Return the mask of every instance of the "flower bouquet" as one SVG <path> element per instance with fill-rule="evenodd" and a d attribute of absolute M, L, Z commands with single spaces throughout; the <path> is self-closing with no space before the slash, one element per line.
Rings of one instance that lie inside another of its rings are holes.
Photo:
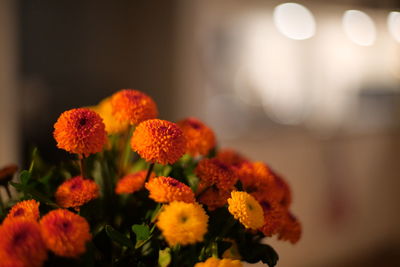
<path fill-rule="evenodd" d="M 271 267 L 276 265 L 278 256 L 274 249 L 261 241 L 274 235 L 279 239 L 297 243 L 301 234 L 300 223 L 289 210 L 291 199 L 290 189 L 285 180 L 263 162 L 253 162 L 232 150 L 217 148 L 214 133 L 207 125 L 195 118 L 187 118 L 176 123 L 159 119 L 157 107 L 152 98 L 139 91 L 127 89 L 115 93 L 95 106 L 68 110 L 61 114 L 54 125 L 53 135 L 58 147 L 68 152 L 69 161 L 63 162 L 56 166 L 50 166 L 41 159 L 38 152 L 34 150 L 29 168 L 19 173 L 19 183 L 10 181 L 16 167 L 0 170 L 0 185 L 8 191 L 12 185 L 18 192 L 17 196 L 2 204 L 0 211 L 0 267 L 39 266 L 189 266 L 242 266 L 242 262 L 256 263 L 261 261 Z"/>

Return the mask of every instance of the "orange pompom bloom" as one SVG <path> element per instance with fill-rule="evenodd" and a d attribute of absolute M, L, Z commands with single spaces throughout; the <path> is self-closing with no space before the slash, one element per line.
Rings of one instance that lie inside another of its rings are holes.
<path fill-rule="evenodd" d="M 12 267 L 16 266 L 21 267 L 41 267 L 47 258 L 47 250 L 44 242 L 42 238 L 39 224 L 35 221 L 12 218 L 8 222 L 0 227 L 0 267 Z"/>
<path fill-rule="evenodd" d="M 249 160 L 235 151 L 230 149 L 222 149 L 218 151 L 216 157 L 218 159 L 222 162 L 228 165 L 235 166 L 233 167 L 238 167 L 244 162 L 250 161 Z"/>
<path fill-rule="evenodd" d="M 116 93 L 111 97 L 111 103 L 114 117 L 119 121 L 123 122 L 127 122 L 132 125 L 138 124 L 143 121 L 156 118 L 158 115 L 158 111 L 157 106 L 151 97 L 139 91 L 130 89 L 123 89 Z"/>
<path fill-rule="evenodd" d="M 81 176 L 77 176 L 66 181 L 58 187 L 55 196 L 57 204 L 62 207 L 67 208 L 72 207 L 77 208 L 94 199 L 99 196 L 99 188 L 97 184 L 92 180 L 87 179 L 83 179 Z"/>
<path fill-rule="evenodd" d="M 293 244 L 297 243 L 300 240 L 302 232 L 302 228 L 300 223 L 297 218 L 290 213 L 287 213 L 286 215 L 284 224 L 278 235 L 278 239 L 291 242 Z"/>
<path fill-rule="evenodd" d="M 107 140 L 107 137 L 104 124 L 101 117 L 95 112 L 87 108 L 79 108 L 66 111 L 61 114 L 54 126 L 54 137 L 57 142 L 57 147 L 65 150 L 71 153 L 82 154 L 85 156 L 102 151 L 103 148 Z"/>
<path fill-rule="evenodd" d="M 140 171 L 135 173 L 128 174 L 122 178 L 118 181 L 115 190 L 116 194 L 130 194 L 140 190 L 143 186 L 146 178 L 147 172 L 145 169 L 144 171 Z M 153 172 L 152 172 L 150 178 L 155 177 L 155 173 Z"/>
<path fill-rule="evenodd" d="M 280 205 L 276 202 L 270 202 L 262 201 L 260 203 L 263 209 L 264 213 L 264 223 L 260 230 L 266 236 L 271 236 L 278 233 L 282 228 L 285 222 L 285 218 L 287 211 L 284 207 Z"/>
<path fill-rule="evenodd" d="M 187 142 L 187 146 L 186 153 L 187 153 L 193 156 L 203 155 L 207 155 L 210 150 L 215 147 L 216 143 L 214 132 L 207 126 L 203 123 L 197 119 L 190 117 L 192 118 L 187 118 L 177 123 L 182 130 L 186 138 Z"/>
<path fill-rule="evenodd" d="M 139 124 L 133 134 L 131 141 L 131 148 L 135 151 L 144 159 L 148 162 L 164 164 L 172 164 L 178 160 L 186 151 L 186 140 L 181 129 L 174 123 L 164 120 L 154 119 L 145 121 Z"/>
<path fill-rule="evenodd" d="M 127 121 L 120 121 L 116 119 L 112 112 L 112 108 L 111 99 L 110 97 L 101 101 L 97 106 L 91 107 L 90 108 L 99 114 L 103 120 L 103 121 L 105 125 L 106 132 L 109 134 L 115 134 L 123 132 L 128 129 L 129 125 Z"/>
<path fill-rule="evenodd" d="M 170 177 L 165 177 L 161 176 L 154 178 L 150 179 L 150 181 L 145 184 L 146 189 L 149 190 L 150 194 L 149 197 L 155 201 L 161 203 L 168 203 L 174 201 L 180 201 L 188 203 L 194 203 L 195 201 L 194 193 L 191 188 L 175 179 Z"/>
<path fill-rule="evenodd" d="M 232 188 L 235 184 L 237 182 L 237 178 L 231 168 L 216 158 L 210 159 L 205 158 L 201 160 L 198 164 L 195 170 L 196 175 L 201 179 L 201 182 L 210 186 L 215 184 L 219 189 L 224 190 L 228 190 Z"/>
<path fill-rule="evenodd" d="M 198 201 L 202 204 L 206 205 L 210 211 L 214 210 L 218 208 L 222 207 L 227 204 L 227 200 L 230 196 L 230 192 L 235 189 L 233 187 L 232 190 L 221 190 L 217 188 L 213 187 L 209 187 L 209 188 L 204 191 L 204 192 L 200 193 L 198 197 Z"/>
<path fill-rule="evenodd" d="M 40 215 L 39 212 L 39 207 L 40 203 L 35 200 L 31 199 L 33 200 L 27 200 L 19 202 L 12 207 L 8 214 L 3 223 L 5 223 L 12 219 L 16 218 L 21 219 L 25 219 L 29 220 L 36 221 L 38 220 Z"/>
<path fill-rule="evenodd" d="M 59 256 L 75 258 L 82 254 L 86 251 L 86 242 L 92 239 L 89 225 L 86 219 L 74 213 L 64 209 L 58 209 L 50 212 L 43 217 L 40 222 L 42 235 L 48 249 L 49 249 Z"/>
<path fill-rule="evenodd" d="M 243 162 L 239 167 L 235 169 L 240 181 L 241 181 L 243 186 L 246 191 L 251 192 L 257 190 L 261 186 L 267 186 L 274 182 L 274 177 L 267 165 L 261 162 Z"/>

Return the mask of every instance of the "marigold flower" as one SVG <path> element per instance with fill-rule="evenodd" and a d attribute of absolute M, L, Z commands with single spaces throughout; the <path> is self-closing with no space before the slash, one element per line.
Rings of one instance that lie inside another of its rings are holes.
<path fill-rule="evenodd" d="M 202 242 L 208 226 L 208 217 L 203 208 L 198 203 L 188 203 L 177 201 L 172 202 L 163 209 L 159 215 L 157 223 L 158 228 L 160 229 L 169 246 L 174 246 L 178 244 L 183 245 L 193 244 L 197 242 Z"/>
<path fill-rule="evenodd" d="M 103 120 L 103 121 L 105 125 L 106 132 L 109 134 L 115 134 L 123 132 L 128 129 L 129 123 L 126 121 L 121 121 L 116 119 L 112 112 L 113 108 L 112 110 L 111 98 L 110 97 L 101 101 L 97 106 L 91 107 L 91 109 L 98 113 Z"/>
<path fill-rule="evenodd" d="M 244 162 L 250 161 L 249 160 L 237 152 L 231 149 L 220 149 L 217 153 L 216 158 L 217 158 L 224 163 L 228 165 L 236 166 L 237 167 L 239 166 Z"/>
<path fill-rule="evenodd" d="M 243 266 L 241 262 L 239 260 L 225 259 L 218 259 L 214 257 L 210 257 L 212 258 L 208 258 L 205 262 L 196 263 L 194 267 L 241 267 Z"/>
<path fill-rule="evenodd" d="M 103 148 L 107 140 L 107 137 L 104 124 L 100 116 L 95 112 L 87 108 L 78 108 L 63 112 L 54 125 L 54 137 L 57 142 L 57 147 L 65 150 L 71 153 L 82 154 L 85 156 L 102 151 Z"/>
<path fill-rule="evenodd" d="M 285 218 L 285 222 L 283 226 L 278 235 L 278 239 L 291 242 L 293 244 L 297 243 L 300 240 L 302 232 L 302 228 L 300 223 L 298 219 L 290 213 L 287 213 Z"/>
<path fill-rule="evenodd" d="M 246 191 L 251 192 L 257 190 L 261 186 L 267 186 L 274 182 L 274 177 L 267 165 L 262 162 L 243 162 L 240 167 L 236 168 L 236 174 L 238 175 L 239 179 L 242 183 L 242 184 Z"/>
<path fill-rule="evenodd" d="M 148 162 L 164 164 L 172 164 L 178 160 L 185 152 L 186 148 L 186 140 L 181 129 L 174 123 L 168 121 L 156 119 L 152 119 L 143 122 L 139 124 L 133 134 L 131 141 L 131 148 L 135 151 L 144 159 Z"/>
<path fill-rule="evenodd" d="M 64 209 L 57 209 L 50 212 L 43 217 L 40 222 L 43 237 L 47 247 L 49 249 L 59 256 L 75 258 L 82 254 L 86 251 L 86 242 L 92 239 L 89 225 L 86 219 L 74 213 Z"/>
<path fill-rule="evenodd" d="M 55 196 L 57 204 L 62 207 L 67 208 L 72 207 L 77 208 L 94 199 L 99 196 L 99 188 L 97 184 L 92 180 L 84 179 L 80 176 L 76 176 L 78 177 L 71 178 L 60 185 L 57 189 Z"/>
<path fill-rule="evenodd" d="M 118 181 L 116 186 L 115 191 L 118 194 L 130 194 L 140 190 L 143 186 L 144 185 L 147 173 L 147 170 L 143 170 L 135 173 L 128 174 L 122 178 Z M 150 178 L 155 177 L 155 173 L 153 172 L 152 171 Z"/>
<path fill-rule="evenodd" d="M 200 178 L 202 183 L 210 185 L 216 185 L 220 189 L 224 190 L 228 190 L 234 186 L 237 180 L 237 178 L 231 168 L 227 165 L 221 162 L 219 159 L 215 158 L 210 159 L 206 158 L 200 161 L 197 166 L 195 170 L 196 175 Z"/>
<path fill-rule="evenodd" d="M 200 193 L 198 197 L 198 201 L 202 204 L 206 205 L 209 211 L 210 210 L 211 211 L 216 209 L 222 207 L 227 204 L 227 200 L 230 196 L 230 194 L 231 190 L 223 190 L 216 188 L 212 186 L 208 188 L 204 191 Z"/>
<path fill-rule="evenodd" d="M 124 89 L 115 93 L 111 98 L 112 111 L 115 118 L 119 121 L 123 122 L 127 122 L 132 125 L 136 125 L 143 121 L 156 118 L 158 115 L 158 111 L 157 106 L 153 99 L 149 96 L 142 92 L 136 90 L 130 89 Z"/>
<path fill-rule="evenodd" d="M 10 210 L 8 214 L 3 223 L 7 222 L 12 219 L 16 218 L 20 219 L 24 219 L 36 221 L 38 220 L 40 215 L 39 212 L 39 207 L 40 203 L 35 200 L 31 199 L 32 200 L 27 200 L 16 203 Z"/>
<path fill-rule="evenodd" d="M 47 250 L 44 242 L 42 238 L 39 224 L 35 221 L 16 218 L 11 218 L 7 223 L 0 226 L 0 267 L 9 267 L 13 266 L 24 267 L 41 267 L 47 258 Z"/>
<path fill-rule="evenodd" d="M 183 183 L 182 183 L 175 179 L 170 177 L 165 177 L 162 176 L 150 179 L 145 185 L 146 189 L 150 191 L 149 197 L 155 201 L 161 203 L 166 203 L 176 201 L 180 201 L 188 203 L 192 203 L 196 201 L 195 200 L 194 193 L 190 187 Z"/>
<path fill-rule="evenodd" d="M 276 202 L 272 202 L 262 201 L 260 203 L 263 209 L 264 213 L 264 223 L 260 230 L 266 236 L 271 236 L 275 234 L 279 233 L 284 225 L 287 212 L 286 208 Z"/>
<path fill-rule="evenodd" d="M 264 217 L 263 210 L 261 206 L 251 195 L 246 192 L 232 191 L 231 194 L 231 198 L 228 199 L 228 208 L 229 212 L 247 228 L 256 229 L 260 228 L 264 222 Z"/>
<path fill-rule="evenodd" d="M 215 147 L 216 142 L 214 132 L 207 126 L 202 122 L 195 118 L 191 117 L 183 120 L 177 123 L 182 130 L 186 138 L 187 142 L 187 146 L 186 153 L 187 153 L 193 156 L 203 155 L 207 155 L 210 150 Z"/>

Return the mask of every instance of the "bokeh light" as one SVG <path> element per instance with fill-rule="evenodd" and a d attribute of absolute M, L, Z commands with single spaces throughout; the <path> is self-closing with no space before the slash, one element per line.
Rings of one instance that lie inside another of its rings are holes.
<path fill-rule="evenodd" d="M 376 30 L 375 25 L 372 19 L 365 13 L 361 11 L 357 10 L 347 10 L 343 16 L 343 24 L 344 30 L 348 38 L 355 43 L 361 46 L 370 46 L 374 44 L 376 37 Z"/>

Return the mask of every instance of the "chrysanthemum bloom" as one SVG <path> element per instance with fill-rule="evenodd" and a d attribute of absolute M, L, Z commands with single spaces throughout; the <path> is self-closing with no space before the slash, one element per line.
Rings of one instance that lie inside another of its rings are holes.
<path fill-rule="evenodd" d="M 128 89 L 124 89 L 115 93 L 111 98 L 112 111 L 115 118 L 119 121 L 123 122 L 127 122 L 132 125 L 136 125 L 143 121 L 156 118 L 158 115 L 158 110 L 156 105 L 152 98 L 142 92 L 136 90 Z"/>
<path fill-rule="evenodd" d="M 202 204 L 206 205 L 209 211 L 210 210 L 211 211 L 216 209 L 222 207 L 227 204 L 227 200 L 230 196 L 230 192 L 233 190 L 223 190 L 216 188 L 212 186 L 207 189 L 201 193 L 198 197 L 198 201 Z"/>
<path fill-rule="evenodd" d="M 58 209 L 50 212 L 43 217 L 40 222 L 42 235 L 48 249 L 49 249 L 59 256 L 75 258 L 82 254 L 86 251 L 86 243 L 92 238 L 89 225 L 86 219 L 74 213 L 64 209 Z"/>
<path fill-rule="evenodd" d="M 116 186 L 115 191 L 118 194 L 130 194 L 140 190 L 143 186 L 145 182 L 147 172 L 145 169 L 144 171 L 140 171 L 135 173 L 128 174 L 122 178 L 118 181 Z M 153 172 L 152 171 L 150 178 L 155 177 L 155 173 Z"/>
<path fill-rule="evenodd" d="M 263 210 L 261 206 L 251 195 L 246 192 L 232 191 L 231 194 L 231 198 L 228 199 L 228 208 L 229 212 L 233 215 L 235 219 L 239 220 L 246 228 L 250 228 L 255 230 L 259 228 L 263 225 L 264 221 L 264 217 Z"/>
<path fill-rule="evenodd" d="M 99 196 L 99 188 L 97 184 L 92 180 L 87 179 L 83 179 L 81 176 L 77 176 L 66 181 L 58 187 L 55 196 L 57 204 L 62 207 L 67 208 L 71 207 L 75 208 L 79 207 L 92 200 Z"/>
<path fill-rule="evenodd" d="M 183 120 L 177 123 L 182 130 L 186 138 L 187 142 L 187 146 L 186 153 L 187 153 L 193 156 L 203 155 L 207 155 L 210 150 L 215 147 L 216 142 L 214 132 L 207 126 L 202 122 L 195 118 L 190 117 Z"/>
<path fill-rule="evenodd" d="M 253 187 L 252 193 L 251 194 L 255 197 L 257 201 L 261 202 L 265 201 L 270 203 L 274 202 L 278 203 L 282 206 L 288 208 L 292 200 L 291 191 L 289 186 L 285 180 L 274 172 L 272 172 L 272 182 L 267 185 L 263 184 L 257 187 Z"/>
<path fill-rule="evenodd" d="M 198 203 L 188 203 L 176 201 L 172 202 L 163 209 L 159 215 L 157 223 L 158 228 L 160 229 L 169 246 L 174 246 L 178 244 L 183 245 L 193 244 L 198 242 L 202 242 L 208 226 L 208 217 L 203 208 Z"/>
<path fill-rule="evenodd" d="M 231 168 L 216 158 L 208 159 L 207 158 L 201 160 L 198 164 L 195 170 L 196 175 L 199 177 L 202 183 L 210 185 L 216 185 L 220 189 L 224 190 L 228 190 L 234 186 L 237 181 L 237 178 Z"/>
<path fill-rule="evenodd" d="M 266 236 L 271 236 L 280 232 L 285 223 L 286 213 L 287 215 L 287 209 L 278 203 L 276 202 L 272 202 L 262 201 L 260 203 L 263 209 L 264 213 L 264 223 L 260 230 Z"/>
<path fill-rule="evenodd" d="M 272 173 L 266 164 L 262 162 L 243 162 L 239 167 L 235 169 L 236 173 L 241 181 L 243 186 L 246 191 L 251 192 L 257 190 L 261 186 L 268 186 L 275 181 Z"/>
<path fill-rule="evenodd" d="M 300 239 L 301 238 L 302 230 L 301 225 L 297 218 L 290 213 L 287 213 L 286 217 L 285 218 L 285 222 L 283 227 L 279 233 L 278 238 L 279 240 L 283 240 L 291 242 L 293 244 L 297 243 Z"/>
<path fill-rule="evenodd" d="M 107 137 L 104 124 L 101 117 L 95 112 L 87 108 L 78 108 L 63 112 L 54 125 L 54 137 L 57 142 L 57 147 L 65 150 L 71 153 L 81 154 L 87 156 L 102 151 L 107 139 Z"/>
<path fill-rule="evenodd" d="M 194 193 L 190 187 L 183 183 L 182 183 L 175 179 L 170 177 L 165 177 L 162 176 L 150 179 L 145 185 L 146 189 L 150 192 L 149 197 L 155 201 L 161 203 L 167 203 L 175 201 L 180 201 L 188 203 L 192 203 L 196 201 L 195 200 Z"/>
<path fill-rule="evenodd" d="M 212 258 L 208 258 L 205 262 L 196 263 L 194 267 L 241 267 L 243 266 L 241 262 L 239 260 L 225 259 L 218 259 L 214 257 L 210 257 Z"/>
<path fill-rule="evenodd" d="M 33 200 L 27 200 L 16 203 L 11 209 L 8 214 L 3 223 L 5 223 L 12 219 L 17 218 L 25 219 L 30 220 L 36 221 L 38 220 L 40 215 L 39 212 L 39 207 L 40 203 L 35 200 L 31 199 Z"/>
<path fill-rule="evenodd" d="M 131 141 L 131 148 L 135 151 L 144 159 L 148 162 L 164 164 L 172 164 L 178 160 L 186 151 L 186 140 L 181 129 L 174 123 L 168 121 L 156 119 L 152 119 L 143 122 L 139 124 L 133 134 Z"/>
<path fill-rule="evenodd" d="M 111 99 L 110 97 L 103 100 L 96 106 L 92 107 L 93 110 L 98 113 L 103 120 L 103 121 L 105 125 L 106 132 L 109 134 L 115 134 L 123 132 L 128 129 L 129 123 L 126 121 L 121 121 L 116 119 L 112 112 L 112 108 Z"/>
<path fill-rule="evenodd" d="M 220 149 L 217 153 L 216 158 L 217 158 L 224 163 L 228 165 L 234 166 L 237 167 L 239 166 L 244 162 L 250 161 L 249 160 L 237 152 L 231 149 Z"/>
<path fill-rule="evenodd" d="M 47 258 L 47 250 L 44 242 L 42 238 L 39 224 L 36 221 L 12 218 L 7 223 L 0 226 L 0 267 L 9 267 L 13 266 L 24 267 L 41 267 Z"/>

